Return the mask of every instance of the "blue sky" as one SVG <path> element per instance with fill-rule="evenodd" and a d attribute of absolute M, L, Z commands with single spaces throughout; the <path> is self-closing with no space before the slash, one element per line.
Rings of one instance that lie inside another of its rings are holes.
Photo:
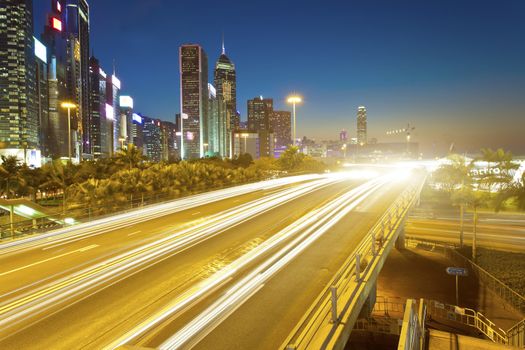
<path fill-rule="evenodd" d="M 448 149 L 452 142 L 461 150 L 471 151 L 483 146 L 510 148 L 516 153 L 525 153 L 525 81 L 525 2 L 521 0 L 484 1 L 458 0 L 276 1 L 249 1 L 91 0 L 91 45 L 108 71 L 114 58 L 124 93 L 134 96 L 137 112 L 172 121 L 179 105 L 178 61 L 177 52 L 179 44 L 190 42 L 200 43 L 208 53 L 211 68 L 220 54 L 221 32 L 225 35 L 227 53 L 237 66 L 238 84 L 238 106 L 244 120 L 246 116 L 246 99 L 260 95 L 273 97 L 278 108 L 288 108 L 284 102 L 288 92 L 297 91 L 304 96 L 305 101 L 298 111 L 298 134 L 317 139 L 335 139 L 343 127 L 354 135 L 356 110 L 359 105 L 367 106 L 370 135 L 382 141 L 402 141 L 402 136 L 385 136 L 386 130 L 403 127 L 408 122 L 416 126 L 414 140 L 419 141 L 427 154 Z M 36 0 L 35 4 L 36 34 L 41 30 L 49 5 L 47 0 Z"/>

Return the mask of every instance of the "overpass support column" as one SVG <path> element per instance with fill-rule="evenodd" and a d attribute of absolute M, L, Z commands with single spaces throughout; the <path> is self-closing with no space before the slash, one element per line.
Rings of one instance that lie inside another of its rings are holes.
<path fill-rule="evenodd" d="M 403 220 L 398 228 L 399 232 L 398 237 L 396 241 L 395 245 L 398 250 L 402 250 L 406 248 L 405 241 L 405 229 L 406 219 L 403 219 Z"/>
<path fill-rule="evenodd" d="M 370 317 L 374 308 L 376 302 L 377 288 L 377 282 L 376 280 L 371 288 L 369 295 L 366 300 L 364 304 L 358 317 L 359 318 L 366 318 Z"/>

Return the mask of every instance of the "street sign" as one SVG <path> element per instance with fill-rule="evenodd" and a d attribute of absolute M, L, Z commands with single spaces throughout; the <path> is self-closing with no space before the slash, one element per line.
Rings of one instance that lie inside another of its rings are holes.
<path fill-rule="evenodd" d="M 446 270 L 447 274 L 452 275 L 458 276 L 462 276 L 464 277 L 468 276 L 468 271 L 466 268 L 454 267 L 447 267 Z"/>

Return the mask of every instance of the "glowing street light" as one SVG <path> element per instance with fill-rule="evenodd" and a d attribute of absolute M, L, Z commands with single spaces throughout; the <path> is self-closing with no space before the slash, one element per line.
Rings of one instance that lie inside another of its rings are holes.
<path fill-rule="evenodd" d="M 296 95 L 293 95 L 288 97 L 287 102 L 292 104 L 293 108 L 293 145 L 295 145 L 296 141 L 296 104 L 300 103 L 302 102 L 302 98 L 300 96 Z"/>
<path fill-rule="evenodd" d="M 77 105 L 71 102 L 66 101 L 61 103 L 61 107 L 68 110 L 68 154 L 69 162 L 71 162 L 72 161 L 71 156 L 71 109 L 76 109 Z"/>

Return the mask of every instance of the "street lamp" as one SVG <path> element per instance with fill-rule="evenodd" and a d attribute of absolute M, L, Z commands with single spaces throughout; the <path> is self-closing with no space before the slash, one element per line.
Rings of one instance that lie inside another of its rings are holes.
<path fill-rule="evenodd" d="M 292 104 L 293 108 L 293 145 L 295 145 L 296 141 L 296 104 L 300 103 L 302 102 L 302 98 L 300 96 L 296 95 L 293 95 L 288 97 L 287 102 Z"/>
<path fill-rule="evenodd" d="M 182 161 L 184 158 L 184 138 L 183 121 L 184 119 L 188 119 L 188 114 L 184 113 L 181 113 L 181 122 L 180 120 L 181 125 L 180 129 L 181 135 L 181 148 L 180 155 Z"/>
<path fill-rule="evenodd" d="M 76 109 L 77 105 L 71 102 L 62 102 L 61 105 L 62 108 L 67 109 L 68 113 L 68 155 L 70 164 L 72 160 L 71 153 L 71 109 Z"/>

